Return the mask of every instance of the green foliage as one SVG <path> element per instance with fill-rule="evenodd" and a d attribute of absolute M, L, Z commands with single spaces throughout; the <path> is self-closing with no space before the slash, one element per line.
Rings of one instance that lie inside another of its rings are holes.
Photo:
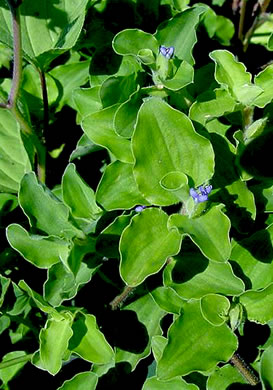
<path fill-rule="evenodd" d="M 270 54 L 273 49 L 272 14 L 269 2 L 261 2 L 253 10 L 250 2 L 229 2 L 214 0 L 206 4 L 188 0 L 118 1 L 110 0 L 10 1 L 0 0 L 0 294 L 1 390 L 13 390 L 26 383 L 29 390 L 43 386 L 50 389 L 68 390 L 129 388 L 133 390 L 218 390 L 259 383 L 263 390 L 272 389 L 273 335 L 273 182 L 270 158 L 272 146 L 273 69 Z M 235 358 L 237 350 L 241 351 L 246 364 Z"/>

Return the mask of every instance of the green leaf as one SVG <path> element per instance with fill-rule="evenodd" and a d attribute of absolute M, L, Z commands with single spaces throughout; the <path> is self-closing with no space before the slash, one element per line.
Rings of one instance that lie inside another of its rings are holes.
<path fill-rule="evenodd" d="M 138 362 L 142 359 L 149 355 L 151 350 L 151 340 L 153 336 L 158 335 L 162 335 L 162 330 L 160 326 L 161 321 L 163 316 L 165 316 L 166 312 L 162 310 L 159 306 L 155 304 L 151 294 L 145 294 L 130 304 L 125 306 L 123 309 L 126 310 L 131 310 L 136 312 L 138 320 L 145 326 L 148 334 L 149 338 L 148 344 L 142 353 L 134 353 L 122 350 L 117 347 L 116 354 L 116 363 L 125 361 L 130 363 L 132 370 L 134 370 Z"/>
<path fill-rule="evenodd" d="M 18 199 L 15 195 L 7 193 L 0 193 L 0 210 L 1 216 L 5 215 L 14 210 L 18 205 Z"/>
<path fill-rule="evenodd" d="M 205 8 L 201 6 L 196 6 L 198 7 L 188 9 L 178 14 L 173 18 L 163 23 L 159 26 L 155 35 L 156 38 L 160 44 L 168 47 L 173 45 L 175 49 L 175 56 L 182 60 L 188 61 L 187 62 L 192 65 L 194 62 L 192 55 L 192 50 L 197 40 L 196 35 L 196 28 L 199 21 L 199 17 L 205 10 Z"/>
<path fill-rule="evenodd" d="M 231 96 L 229 92 L 223 89 L 216 89 L 213 91 L 206 92 L 199 96 L 197 101 L 193 103 L 190 109 L 189 115 L 191 119 L 202 124 L 202 125 L 216 117 L 219 117 L 227 113 L 233 112 L 236 102 Z"/>
<path fill-rule="evenodd" d="M 245 280 L 246 286 L 255 290 L 267 287 L 269 284 L 273 283 L 273 265 L 272 261 L 273 253 L 273 224 L 266 229 L 258 231 L 251 236 L 239 242 L 234 242 L 230 259 L 235 262 L 234 269 L 239 268 L 242 274 L 242 279 Z"/>
<path fill-rule="evenodd" d="M 262 71 L 257 75 L 255 77 L 255 85 L 256 85 L 264 90 L 263 91 L 254 101 L 254 105 L 259 107 L 262 108 L 272 101 L 273 97 L 273 64 L 272 64 L 268 66 Z"/>
<path fill-rule="evenodd" d="M 100 86 L 95 86 L 97 87 L 89 88 L 77 88 L 72 91 L 73 106 L 77 111 L 79 117 L 77 121 L 79 124 L 85 116 L 98 111 L 102 108 L 102 104 L 100 99 L 99 92 Z"/>
<path fill-rule="evenodd" d="M 153 53 L 157 54 L 159 45 L 155 37 L 148 33 L 142 31 L 138 29 L 125 29 L 116 35 L 113 40 L 113 48 L 117 54 L 124 55 L 133 55 L 137 56 L 139 52 L 145 49 L 150 49 Z"/>
<path fill-rule="evenodd" d="M 175 378 L 165 382 L 166 381 L 161 381 L 156 377 L 152 377 L 147 379 L 144 383 L 142 390 L 171 390 L 169 389 L 176 390 L 198 390 L 198 388 L 196 385 L 188 383 L 181 378 Z"/>
<path fill-rule="evenodd" d="M 45 313 L 47 313 L 51 315 L 54 319 L 58 320 L 62 320 L 63 316 L 60 314 L 50 305 L 37 293 L 28 286 L 24 280 L 20 280 L 18 284 L 19 288 L 25 292 L 26 292 L 28 296 L 32 299 L 38 308 Z"/>
<path fill-rule="evenodd" d="M 235 31 L 235 29 L 234 25 L 231 20 L 221 15 L 217 15 L 215 26 L 216 29 L 214 37 L 223 45 L 225 46 L 229 46 L 230 45 L 230 41 L 234 35 Z"/>
<path fill-rule="evenodd" d="M 166 346 L 168 342 L 168 339 L 165 337 L 160 335 L 156 335 L 152 337 L 152 341 L 151 344 L 154 357 L 156 362 L 157 362 L 161 359 L 163 352 L 163 351 Z"/>
<path fill-rule="evenodd" d="M 204 318 L 210 323 L 215 326 L 221 326 L 226 322 L 229 309 L 230 309 L 230 304 L 229 300 L 225 297 L 221 295 L 213 294 L 208 294 L 201 298 L 200 303 L 201 311 Z"/>
<path fill-rule="evenodd" d="M 60 388 L 59 386 L 57 390 L 87 390 L 85 389 L 91 390 L 95 390 L 97 385 L 98 380 L 98 376 L 95 373 L 91 372 L 82 372 L 77 374 L 72 378 L 70 380 L 66 380 Z"/>
<path fill-rule="evenodd" d="M 138 90 L 130 95 L 129 99 L 120 105 L 115 114 L 114 121 L 114 127 L 117 134 L 123 137 L 131 137 L 133 133 L 136 120 L 138 111 L 142 102 L 141 95 Z"/>
<path fill-rule="evenodd" d="M 121 260 L 120 271 L 122 279 L 130 286 L 136 286 L 142 283 L 148 276 L 157 272 L 161 269 L 168 257 L 178 253 L 180 248 L 181 240 L 180 236 L 176 229 L 170 230 L 167 227 L 168 215 L 160 209 L 152 208 L 144 210 L 139 214 L 132 218 L 130 225 L 126 227 L 121 236 L 120 245 Z"/>
<path fill-rule="evenodd" d="M 131 94 L 135 92 L 137 89 L 136 75 L 137 74 L 133 73 L 125 76 L 112 76 L 106 79 L 101 86 L 100 91 L 100 97 L 103 107 L 104 108 L 112 106 L 118 103 L 122 103 L 128 100 Z"/>
<path fill-rule="evenodd" d="M 180 314 L 182 308 L 185 301 L 175 292 L 175 290 L 169 287 L 165 287 L 161 286 L 152 291 L 151 294 L 155 301 L 161 308 L 167 312 L 176 314 Z"/>
<path fill-rule="evenodd" d="M 38 235 L 31 235 L 21 226 L 17 224 L 10 224 L 7 229 L 7 236 L 10 246 L 16 250 L 28 261 L 39 268 L 48 268 L 57 263 L 61 261 L 65 262 L 68 256 L 70 250 L 68 242 L 60 238 L 52 236 L 47 237 Z"/>
<path fill-rule="evenodd" d="M 96 251 L 102 255 L 111 258 L 120 258 L 119 249 L 119 243 L 121 234 L 124 229 L 130 222 L 132 217 L 131 213 L 128 215 L 120 215 L 101 232 L 96 242 Z"/>
<path fill-rule="evenodd" d="M 273 33 L 271 33 L 270 37 L 269 37 L 267 45 L 268 45 L 268 48 L 271 52 L 273 49 Z"/>
<path fill-rule="evenodd" d="M 8 110 L 1 108 L 0 111 L 0 152 L 1 156 L 0 163 L 0 192 L 7 192 L 16 193 L 19 188 L 19 184 L 24 174 L 31 170 L 31 165 L 26 151 L 23 144 L 20 133 L 20 127 L 19 125 Z"/>
<path fill-rule="evenodd" d="M 44 0 L 37 2 L 30 0 L 24 0 L 20 7 L 23 51 L 26 57 L 31 59 L 38 63 L 41 68 L 46 67 L 50 61 L 64 51 L 73 47 L 81 32 L 85 17 L 85 8 L 87 4 L 88 0 L 75 0 L 68 2 L 64 0 L 60 0 L 57 5 Z M 9 10 L 4 0 L 0 0 L 0 33 L 1 41 L 12 47 L 12 33 L 11 18 Z"/>
<path fill-rule="evenodd" d="M 96 195 L 96 199 L 99 204 L 103 206 L 103 208 L 107 210 L 124 209 L 129 209 L 139 204 L 142 205 L 147 205 L 149 204 L 140 193 L 136 184 L 133 174 L 133 165 L 124 163 L 116 160 L 115 162 L 107 166 L 97 189 Z"/>
<path fill-rule="evenodd" d="M 27 362 L 27 358 L 25 361 L 20 362 L 16 364 L 3 368 L 0 368 L 0 378 L 5 386 L 23 367 Z M 27 356 L 27 355 L 25 351 L 13 351 L 4 355 L 0 364 L 8 361 L 14 359 L 22 357 Z"/>
<path fill-rule="evenodd" d="M 70 208 L 72 216 L 77 222 L 80 227 L 84 230 L 90 231 L 90 229 L 102 214 L 102 211 L 98 205 L 96 204 L 94 191 L 83 180 L 76 172 L 76 168 L 74 164 L 69 164 L 66 169 L 62 178 L 62 190 L 63 200 L 66 205 Z"/>
<path fill-rule="evenodd" d="M 201 216 L 194 218 L 189 218 L 188 216 L 179 214 L 174 214 L 170 216 L 169 225 L 171 227 L 176 227 L 182 235 L 188 235 L 199 248 L 204 255 L 213 261 L 224 262 L 228 260 L 230 255 L 231 249 L 230 241 L 229 239 L 230 221 L 226 215 L 220 210 L 224 207 L 221 205 L 214 206 Z"/>
<path fill-rule="evenodd" d="M 46 323 L 45 328 L 42 329 L 40 333 L 40 356 L 43 367 L 50 373 L 54 376 L 61 369 L 62 365 L 62 360 L 64 357 L 67 350 L 69 341 L 73 334 L 71 327 L 71 318 L 62 316 L 63 317 L 59 319 L 49 318 Z"/>
<path fill-rule="evenodd" d="M 68 221 L 69 215 L 69 209 L 43 185 L 39 184 L 34 172 L 30 172 L 22 178 L 19 194 L 19 202 L 21 206 L 28 218 L 31 226 L 49 234 L 50 235 L 54 235 L 62 237 L 69 237 L 77 235 L 82 236 L 82 233 Z"/>
<path fill-rule="evenodd" d="M 163 84 L 162 85 L 169 89 L 173 91 L 177 91 L 183 88 L 189 84 L 193 82 L 194 74 L 194 70 L 192 66 L 188 62 L 184 61 L 183 60 L 176 70 L 174 75 L 172 78 L 166 79 L 162 79 L 159 81 Z"/>
<path fill-rule="evenodd" d="M 252 321 L 264 324 L 273 319 L 273 283 L 269 285 L 269 286 L 262 290 L 256 291 L 247 291 L 240 296 L 240 301 L 245 308 L 247 313 L 247 317 L 249 321 Z"/>
<path fill-rule="evenodd" d="M 61 86 L 61 92 L 60 96 L 58 100 L 58 112 L 66 104 L 74 107 L 74 101 L 72 93 L 77 88 L 84 85 L 88 81 L 89 75 L 89 69 L 90 61 L 80 61 L 78 62 L 73 62 L 68 64 L 60 65 L 51 70 L 49 74 L 56 81 L 57 85 Z"/>
<path fill-rule="evenodd" d="M 0 289 L 1 293 L 0 298 L 0 307 L 1 307 L 4 301 L 5 295 L 7 291 L 11 281 L 11 279 L 5 277 L 0 274 L 0 284 L 1 288 Z"/>
<path fill-rule="evenodd" d="M 129 163 L 133 163 L 133 158 L 132 154 L 130 141 L 122 137 L 118 136 L 115 132 L 113 128 L 113 124 L 114 116 L 118 107 L 119 106 L 115 105 L 89 115 L 84 118 L 82 122 L 82 127 L 87 136 L 96 144 L 104 147 L 116 157 L 120 161 Z"/>
<path fill-rule="evenodd" d="M 255 85 L 251 84 L 251 74 L 247 72 L 245 66 L 240 62 L 235 59 L 234 55 L 226 50 L 215 50 L 209 54 L 209 55 L 215 63 L 215 75 L 216 81 L 224 87 L 228 89 L 231 95 L 239 102 L 245 105 L 253 104 L 253 102 L 263 91 L 263 89 Z"/>
<path fill-rule="evenodd" d="M 207 383 L 207 390 L 228 390 L 233 384 L 233 387 L 235 383 L 242 384 L 248 384 L 248 383 L 235 367 L 229 364 L 227 364 L 220 368 L 217 367 L 215 371 L 209 376 Z"/>
<path fill-rule="evenodd" d="M 36 68 L 32 65 L 28 65 L 24 67 L 23 74 L 23 78 L 21 88 L 21 90 L 28 106 L 31 107 L 31 112 L 41 120 L 43 119 L 44 108 L 43 104 L 42 95 L 41 81 L 39 73 Z M 48 73 L 45 73 L 46 85 L 48 97 L 48 102 L 49 106 L 55 103 L 57 100 L 59 92 L 56 82 Z"/>
<path fill-rule="evenodd" d="M 168 343 L 163 352 L 162 358 L 159 360 L 157 374 L 159 379 L 166 380 L 182 375 L 182 376 L 190 373 L 196 371 L 203 373 L 213 369 L 220 361 L 228 361 L 236 350 L 237 346 L 237 338 L 225 324 L 218 326 L 214 326 L 204 319 L 201 313 L 199 301 L 191 301 L 185 304 L 183 312 L 175 321 L 171 326 L 168 333 Z"/>
<path fill-rule="evenodd" d="M 196 251 L 192 244 L 185 248 L 184 247 L 184 241 L 183 241 L 181 253 L 180 255 L 175 257 L 176 262 L 174 261 L 167 265 L 164 271 L 164 285 L 173 288 L 179 296 L 185 299 L 200 298 L 211 293 L 217 293 L 225 295 L 240 295 L 244 290 L 244 285 L 241 279 L 235 276 L 229 263 L 218 263 L 207 260 L 201 253 Z"/>
<path fill-rule="evenodd" d="M 111 347 L 106 340 L 102 332 L 98 328 L 95 316 L 90 314 L 79 313 L 76 318 L 74 322 L 72 327 L 73 331 L 73 336 L 70 341 L 69 345 L 69 349 L 74 352 L 80 356 L 84 359 L 91 362 L 101 364 L 105 364 L 113 360 L 114 356 L 114 353 Z"/>
<path fill-rule="evenodd" d="M 265 389 L 269 389 L 273 387 L 273 374 L 272 370 L 273 354 L 273 346 L 271 346 L 265 350 L 262 355 L 260 365 L 260 372 L 263 385 Z"/>
<path fill-rule="evenodd" d="M 51 305 L 55 307 L 60 305 L 64 300 L 68 300 L 74 298 L 76 295 L 80 286 L 90 281 L 93 273 L 96 271 L 96 268 L 89 268 L 86 264 L 82 262 L 76 276 L 73 275 L 73 273 L 68 271 L 66 267 L 62 264 L 57 264 L 52 266 L 48 271 L 48 277 L 44 285 L 44 297 Z"/>
<path fill-rule="evenodd" d="M 161 179 L 167 174 L 175 171 L 188 175 L 194 181 L 197 186 L 210 179 L 213 174 L 214 164 L 214 154 L 210 143 L 208 140 L 196 133 L 191 122 L 185 114 L 174 109 L 159 98 L 150 98 L 144 102 L 140 109 L 134 134 L 132 140 L 133 153 L 135 157 L 134 175 L 140 191 L 144 196 L 148 200 L 153 204 L 160 205 L 169 205 L 179 202 L 176 195 L 162 188 L 160 184 Z"/>

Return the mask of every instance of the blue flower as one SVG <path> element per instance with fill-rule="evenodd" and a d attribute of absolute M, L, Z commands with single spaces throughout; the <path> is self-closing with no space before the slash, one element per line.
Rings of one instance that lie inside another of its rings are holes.
<path fill-rule="evenodd" d="M 173 56 L 174 52 L 174 48 L 173 46 L 167 47 L 166 47 L 162 45 L 161 45 L 159 49 L 159 51 L 165 58 L 169 59 Z"/>
<path fill-rule="evenodd" d="M 196 190 L 193 188 L 190 189 L 190 194 L 196 203 L 199 203 L 204 202 L 208 200 L 208 196 L 212 189 L 212 185 L 209 185 L 205 186 L 199 186 L 197 190 Z"/>
<path fill-rule="evenodd" d="M 143 210 L 147 207 L 145 206 L 140 206 L 142 205 L 135 207 L 135 211 L 138 212 L 144 211 Z"/>

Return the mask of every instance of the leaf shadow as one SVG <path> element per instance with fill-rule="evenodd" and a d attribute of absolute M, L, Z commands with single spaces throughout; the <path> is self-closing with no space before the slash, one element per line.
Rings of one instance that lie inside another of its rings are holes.
<path fill-rule="evenodd" d="M 272 240 L 270 234 L 267 230 L 260 230 L 255 233 L 250 237 L 240 241 L 240 245 L 247 249 L 255 259 L 264 263 L 268 263 L 268 264 L 272 263 L 273 259 L 273 249 Z"/>
<path fill-rule="evenodd" d="M 189 237 L 186 237 L 183 239 L 181 253 L 175 256 L 176 263 L 172 271 L 172 279 L 174 283 L 184 283 L 192 279 L 196 275 L 205 271 L 209 264 L 209 260 L 198 250 Z"/>

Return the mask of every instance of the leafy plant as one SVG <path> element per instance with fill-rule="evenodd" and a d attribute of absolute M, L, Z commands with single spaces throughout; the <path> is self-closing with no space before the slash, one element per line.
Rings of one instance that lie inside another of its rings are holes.
<path fill-rule="evenodd" d="M 180 389 L 218 390 L 252 386 L 266 390 L 273 388 L 272 364 L 273 294 L 272 262 L 273 258 L 273 179 L 269 158 L 272 146 L 273 66 L 269 61 L 272 48 L 272 8 L 270 1 L 236 2 L 214 0 L 206 4 L 187 0 L 141 1 L 74 0 L 53 2 L 24 0 L 0 0 L 0 192 L 1 240 L 0 265 L 0 334 L 2 349 L 0 368 L 1 388 L 13 390 L 25 381 L 29 389 L 36 388 L 44 381 L 48 388 L 62 390 L 130 388 L 147 390 Z"/>

